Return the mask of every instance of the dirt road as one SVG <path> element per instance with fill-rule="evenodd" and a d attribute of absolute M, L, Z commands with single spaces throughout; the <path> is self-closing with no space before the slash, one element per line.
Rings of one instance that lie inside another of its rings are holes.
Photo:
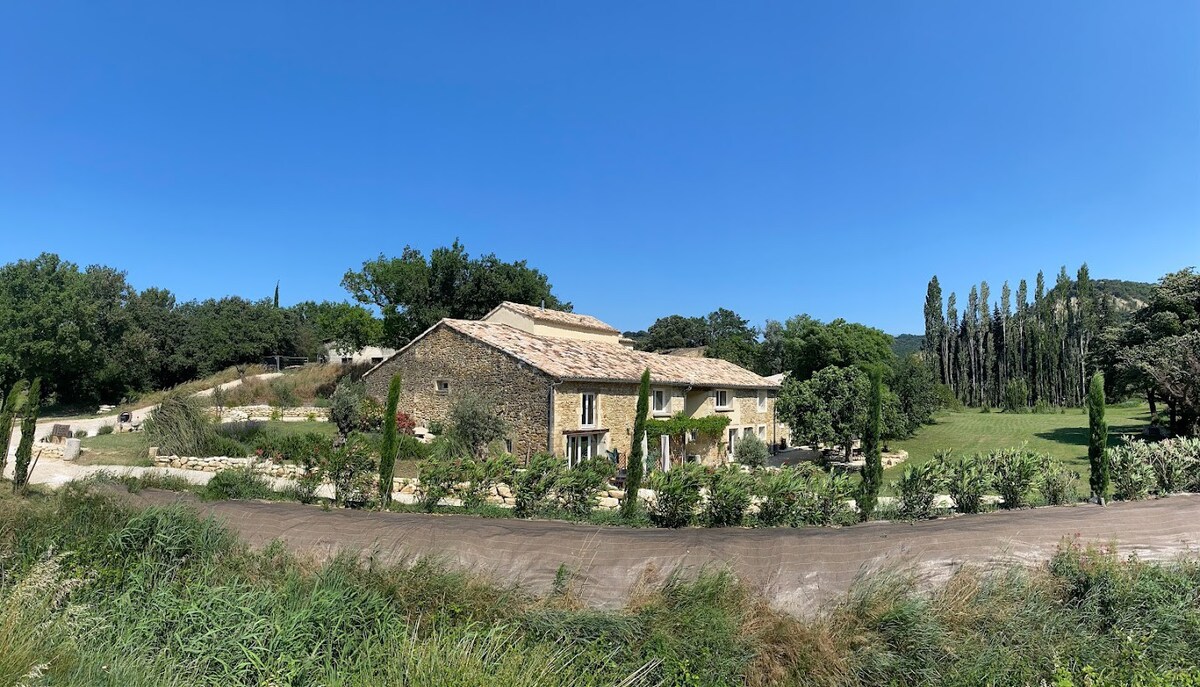
<path fill-rule="evenodd" d="M 549 593 L 560 564 L 573 571 L 584 602 L 601 607 L 619 607 L 649 570 L 662 575 L 677 569 L 693 571 L 707 565 L 729 565 L 740 578 L 762 592 L 777 608 L 794 613 L 810 612 L 847 589 L 860 572 L 883 568 L 908 568 L 933 581 L 964 563 L 990 565 L 1018 562 L 1026 565 L 1047 560 L 1063 539 L 1078 536 L 1086 541 L 1117 544 L 1120 552 L 1157 560 L 1195 551 L 1200 543 L 1200 495 L 1181 495 L 1161 500 L 1114 504 L 1105 508 L 1089 505 L 1004 512 L 913 523 L 874 523 L 847 528 L 655 530 L 588 526 L 562 522 L 433 515 L 322 510 L 297 504 L 235 501 L 202 504 L 189 496 L 149 490 L 133 498 L 143 505 L 185 501 L 229 524 L 256 547 L 278 539 L 294 549 L 324 558 L 342 550 L 367 554 L 382 562 L 394 563 L 424 556 L 437 556 L 451 565 L 485 574 L 499 581 L 522 584 L 535 593 Z"/>

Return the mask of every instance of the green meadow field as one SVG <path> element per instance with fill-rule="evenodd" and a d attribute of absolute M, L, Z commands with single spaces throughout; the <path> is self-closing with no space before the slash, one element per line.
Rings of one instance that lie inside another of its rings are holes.
<path fill-rule="evenodd" d="M 931 459 L 936 451 L 949 449 L 958 454 L 969 454 L 1025 445 L 1036 451 L 1048 453 L 1087 474 L 1088 418 L 1084 410 L 1076 408 L 1060 413 L 1033 414 L 1013 414 L 998 412 L 983 413 L 976 409 L 937 414 L 936 422 L 923 428 L 912 438 L 890 442 L 889 448 L 906 450 L 910 456 L 908 464 L 918 464 Z M 1111 445 L 1119 444 L 1124 434 L 1136 434 L 1149 423 L 1149 410 L 1147 404 L 1110 405 L 1106 410 Z M 902 464 L 885 471 L 886 479 L 896 479 L 903 468 Z"/>

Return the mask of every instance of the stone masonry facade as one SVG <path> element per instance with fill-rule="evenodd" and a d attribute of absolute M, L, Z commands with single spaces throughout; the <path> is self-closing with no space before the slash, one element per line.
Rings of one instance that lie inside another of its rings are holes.
<path fill-rule="evenodd" d="M 534 453 L 546 450 L 548 431 L 550 378 L 544 373 L 494 348 L 446 327 L 438 327 L 379 366 L 364 378 L 369 394 L 381 402 L 385 401 L 390 380 L 395 373 L 403 375 L 399 408 L 412 415 L 418 424 L 428 427 L 430 421 L 446 421 L 456 399 L 466 392 L 476 393 L 490 403 L 497 413 L 508 425 L 513 454 L 523 460 Z"/>

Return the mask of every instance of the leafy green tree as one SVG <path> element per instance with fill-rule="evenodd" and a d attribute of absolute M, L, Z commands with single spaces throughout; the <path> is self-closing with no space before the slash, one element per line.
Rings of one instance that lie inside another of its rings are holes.
<path fill-rule="evenodd" d="M 744 319 L 731 310 L 721 308 L 707 315 L 708 343 L 705 353 L 707 357 L 724 359 L 746 368 L 753 368 L 758 354 L 757 331 Z"/>
<path fill-rule="evenodd" d="M 621 508 L 622 517 L 628 520 L 636 516 L 639 509 L 638 492 L 642 484 L 644 465 L 643 441 L 646 435 L 646 423 L 649 410 L 649 398 L 651 378 L 649 368 L 641 375 L 630 451 L 627 460 L 627 466 L 625 488 L 626 495 Z"/>
<path fill-rule="evenodd" d="M 865 460 L 858 498 L 861 518 L 867 521 L 875 510 L 883 477 L 881 438 L 883 419 L 883 400 L 884 388 L 882 374 L 878 368 L 869 373 L 869 394 L 866 427 L 862 439 L 862 448 Z"/>
<path fill-rule="evenodd" d="M 885 422 L 885 426 L 893 430 L 887 433 L 890 438 L 904 438 L 912 435 L 924 425 L 932 422 L 934 414 L 941 405 L 937 390 L 938 383 L 935 372 L 927 354 L 914 354 L 896 360 L 895 365 L 887 384 L 888 389 L 894 393 L 900 420 L 897 424 Z"/>
<path fill-rule="evenodd" d="M 639 349 L 647 351 L 659 351 L 680 348 L 689 348 L 706 347 L 711 342 L 708 323 L 704 317 L 686 317 L 679 315 L 670 315 L 657 319 L 646 331 L 640 340 Z"/>
<path fill-rule="evenodd" d="M 402 381 L 400 373 L 391 378 L 388 391 L 380 449 L 379 476 L 380 502 L 383 509 L 387 508 L 391 501 L 395 463 L 399 446 L 397 426 L 397 415 Z"/>
<path fill-rule="evenodd" d="M 1090 485 L 1094 496 L 1103 502 L 1109 489 L 1109 464 L 1107 456 L 1107 438 L 1108 428 L 1105 418 L 1105 406 L 1104 381 L 1101 373 L 1096 373 L 1091 379 L 1087 401 L 1089 420 L 1089 438 L 1088 453 L 1090 469 Z"/>
<path fill-rule="evenodd" d="M 522 261 L 504 262 L 492 254 L 472 259 L 457 239 L 451 246 L 434 249 L 427 258 L 417 249 L 406 245 L 400 257 L 387 258 L 381 255 L 376 259 L 364 262 L 360 271 L 348 270 L 341 283 L 359 303 L 378 306 L 383 314 L 383 340 L 394 347 L 406 343 L 443 318 L 479 319 L 503 301 L 537 305 L 543 303 L 549 308 L 570 311 L 571 305 L 556 298 L 546 275 Z"/>
<path fill-rule="evenodd" d="M 893 362 L 892 337 L 877 329 L 839 319 L 827 324 L 803 314 L 788 320 L 785 326 L 784 341 L 785 366 L 796 380 L 803 381 L 809 379 L 818 371 L 831 366 L 842 367 L 858 367 L 865 370 L 878 365 L 890 367 Z"/>
<path fill-rule="evenodd" d="M 365 307 L 351 303 L 324 301 L 320 302 L 306 301 L 293 306 L 290 310 L 298 320 L 296 325 L 311 330 L 312 341 L 304 347 L 317 354 L 323 353 L 323 344 L 333 344 L 336 352 L 345 353 L 359 350 L 365 346 L 380 343 L 383 337 L 383 324 Z"/>
<path fill-rule="evenodd" d="M 776 320 L 768 320 L 764 326 L 762 340 L 759 345 L 757 359 L 753 369 L 762 376 L 771 376 L 783 372 L 785 368 L 785 330 L 783 324 Z"/>
<path fill-rule="evenodd" d="M 461 442 L 467 449 L 471 456 L 481 459 L 486 458 L 489 444 L 504 437 L 507 427 L 506 423 L 495 412 L 490 403 L 483 397 L 473 393 L 464 393 L 452 406 L 449 415 L 449 434 Z"/>
<path fill-rule="evenodd" d="M 20 426 L 21 435 L 15 455 L 13 485 L 13 491 L 24 490 L 28 481 L 30 464 L 32 459 L 32 448 L 40 406 L 40 394 L 41 380 L 35 378 L 28 390 L 23 406 L 24 417 Z"/>
<path fill-rule="evenodd" d="M 793 437 L 815 448 L 824 445 L 841 445 L 848 461 L 851 457 L 854 440 L 861 436 L 866 424 L 869 387 L 866 375 L 857 368 L 830 366 L 819 371 L 809 379 L 802 381 L 792 378 L 785 380 L 777 402 L 777 411 L 792 430 Z"/>

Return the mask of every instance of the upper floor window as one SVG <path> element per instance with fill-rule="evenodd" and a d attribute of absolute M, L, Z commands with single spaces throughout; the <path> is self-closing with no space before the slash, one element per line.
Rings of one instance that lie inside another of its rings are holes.
<path fill-rule="evenodd" d="M 596 394 L 592 393 L 583 393 L 581 396 L 580 427 L 592 427 L 596 425 Z"/>
<path fill-rule="evenodd" d="M 767 392 L 764 390 L 759 390 L 757 394 L 757 411 L 761 413 L 766 412 L 767 408 Z"/>
<path fill-rule="evenodd" d="M 657 415 L 665 415 L 670 413 L 670 397 L 667 390 L 657 389 L 653 391 L 653 397 L 652 412 Z"/>
<path fill-rule="evenodd" d="M 726 410 L 731 409 L 731 403 L 729 391 L 724 389 L 719 389 L 714 391 L 715 407 L 720 410 Z"/>
<path fill-rule="evenodd" d="M 450 383 L 446 380 L 438 380 L 435 382 L 435 386 L 437 393 L 442 394 L 448 393 L 450 388 Z"/>

